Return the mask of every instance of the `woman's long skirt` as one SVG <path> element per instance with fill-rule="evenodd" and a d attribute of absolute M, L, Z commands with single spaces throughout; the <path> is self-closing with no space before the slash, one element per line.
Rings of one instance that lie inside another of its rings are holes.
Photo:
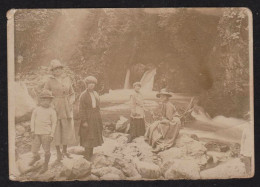
<path fill-rule="evenodd" d="M 145 123 L 144 118 L 132 118 L 131 116 L 130 121 L 130 130 L 129 130 L 131 138 L 133 139 L 133 138 L 141 136 L 144 136 L 145 132 Z"/>
<path fill-rule="evenodd" d="M 88 127 L 84 127 L 82 124 L 85 122 L 81 122 L 79 131 L 80 141 L 80 145 L 86 148 L 91 148 L 95 147 L 100 146 L 103 144 L 103 140 L 102 133 L 103 128 L 102 121 L 100 113 L 98 109 L 91 109 L 93 110 L 89 110 L 86 115 L 87 115 L 87 119 Z"/>
<path fill-rule="evenodd" d="M 74 123 L 73 119 L 71 118 L 67 118 L 69 119 L 58 119 L 56 129 L 54 135 L 54 142 L 56 146 L 67 145 L 71 145 L 75 144 L 76 140 L 75 136 Z"/>

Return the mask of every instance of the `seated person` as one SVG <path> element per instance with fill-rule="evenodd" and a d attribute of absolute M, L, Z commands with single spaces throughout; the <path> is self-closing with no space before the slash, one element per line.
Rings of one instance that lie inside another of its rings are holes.
<path fill-rule="evenodd" d="M 161 151 L 165 150 L 173 146 L 178 135 L 181 126 L 181 122 L 178 114 L 175 107 L 169 100 L 169 99 L 172 95 L 164 89 L 162 89 L 156 96 L 160 98 L 162 102 L 162 105 L 160 110 L 161 114 L 160 115 L 160 119 L 149 126 L 145 134 L 145 140 L 154 148 L 153 152 L 157 153 Z"/>

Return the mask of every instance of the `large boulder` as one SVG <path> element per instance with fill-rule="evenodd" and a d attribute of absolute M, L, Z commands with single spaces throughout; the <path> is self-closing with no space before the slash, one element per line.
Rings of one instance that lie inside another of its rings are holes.
<path fill-rule="evenodd" d="M 96 169 L 92 169 L 91 173 L 94 175 L 99 177 L 103 179 L 102 177 L 107 176 L 105 175 L 111 174 L 119 176 L 119 179 L 125 179 L 125 175 L 118 169 L 114 167 L 108 166 L 110 167 L 104 167 Z"/>
<path fill-rule="evenodd" d="M 61 176 L 66 176 L 68 180 L 69 179 L 76 179 L 81 178 L 87 176 L 91 173 L 91 163 L 87 161 L 87 160 L 82 157 L 80 157 L 76 159 L 66 159 L 64 162 L 63 160 L 64 168 L 62 169 Z"/>
<path fill-rule="evenodd" d="M 29 94 L 26 85 L 22 82 L 15 82 L 15 103 L 15 117 L 16 123 L 30 120 L 32 111 L 36 106 L 36 104 L 32 98 Z"/>
<path fill-rule="evenodd" d="M 130 125 L 128 119 L 123 116 L 120 116 L 120 118 L 117 122 L 115 128 L 117 132 L 127 133 L 129 131 Z"/>
<path fill-rule="evenodd" d="M 152 179 L 156 179 L 160 178 L 161 174 L 160 167 L 157 165 L 153 163 L 151 163 L 135 160 L 135 165 L 137 169 L 137 170 L 139 173 L 143 178 Z"/>
<path fill-rule="evenodd" d="M 165 163 L 164 166 L 163 171 L 165 171 L 164 175 L 166 179 L 200 179 L 200 170 L 199 165 L 198 165 L 192 160 L 187 160 L 175 159 L 171 162 Z"/>
<path fill-rule="evenodd" d="M 201 172 L 200 174 L 202 179 L 223 179 L 238 178 L 245 177 L 246 175 L 245 165 L 243 164 L 239 158 L 235 158 L 220 164 L 217 166 L 213 168 L 202 171 Z"/>
<path fill-rule="evenodd" d="M 129 161 L 128 161 L 125 159 L 116 158 L 115 160 L 114 167 L 115 167 L 123 172 L 126 177 L 138 178 L 142 178 L 141 177 L 131 160 Z"/>
<path fill-rule="evenodd" d="M 101 168 L 110 166 L 114 165 L 115 159 L 114 157 L 113 159 L 113 157 L 101 154 L 94 154 L 92 158 L 92 168 Z"/>
<path fill-rule="evenodd" d="M 99 178 L 102 180 L 122 180 L 122 178 L 120 178 L 120 176 L 116 174 L 111 173 L 107 173 L 109 174 L 106 174 Z"/>

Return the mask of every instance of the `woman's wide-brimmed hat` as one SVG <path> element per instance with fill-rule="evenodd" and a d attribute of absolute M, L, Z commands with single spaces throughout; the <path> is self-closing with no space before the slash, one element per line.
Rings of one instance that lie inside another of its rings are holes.
<path fill-rule="evenodd" d="M 160 98 L 161 95 L 164 95 L 168 97 L 172 97 L 172 93 L 169 92 L 165 89 L 161 89 L 159 93 L 156 94 L 156 97 L 159 98 Z"/>
<path fill-rule="evenodd" d="M 60 67 L 63 68 L 64 67 L 59 60 L 55 59 L 51 61 L 50 64 L 50 70 L 52 70 Z"/>
<path fill-rule="evenodd" d="M 142 87 L 141 86 L 141 82 L 135 82 L 133 85 L 133 87 L 138 86 Z"/>
<path fill-rule="evenodd" d="M 39 98 L 49 98 L 51 99 L 55 96 L 53 96 L 51 91 L 47 90 L 43 90 L 39 95 Z"/>
<path fill-rule="evenodd" d="M 89 76 L 87 77 L 86 77 L 84 81 L 86 85 L 87 84 L 92 83 L 97 84 L 97 79 L 93 76 Z"/>

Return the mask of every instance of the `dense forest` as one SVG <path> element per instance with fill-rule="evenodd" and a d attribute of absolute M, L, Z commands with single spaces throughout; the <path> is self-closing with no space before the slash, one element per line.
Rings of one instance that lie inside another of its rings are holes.
<path fill-rule="evenodd" d="M 249 110 L 249 88 L 248 27 L 248 11 L 244 9 L 215 9 L 202 11 L 202 9 L 104 9 L 56 10 L 52 9 L 32 10 L 18 10 L 15 15 L 15 36 L 16 74 L 20 79 L 24 79 L 48 65 L 52 59 L 59 59 L 69 67 L 76 91 L 78 82 L 87 75 L 95 75 L 99 81 L 98 88 L 101 94 L 106 92 L 110 89 L 118 89 L 123 88 L 127 69 L 131 70 L 130 82 L 139 81 L 145 71 L 152 66 L 157 68 L 154 85 L 154 90 L 158 90 L 164 87 L 175 93 L 187 93 L 198 95 L 200 99 L 199 104 L 204 107 L 209 114 L 213 116 L 220 114 L 228 116 L 243 117 Z"/>

